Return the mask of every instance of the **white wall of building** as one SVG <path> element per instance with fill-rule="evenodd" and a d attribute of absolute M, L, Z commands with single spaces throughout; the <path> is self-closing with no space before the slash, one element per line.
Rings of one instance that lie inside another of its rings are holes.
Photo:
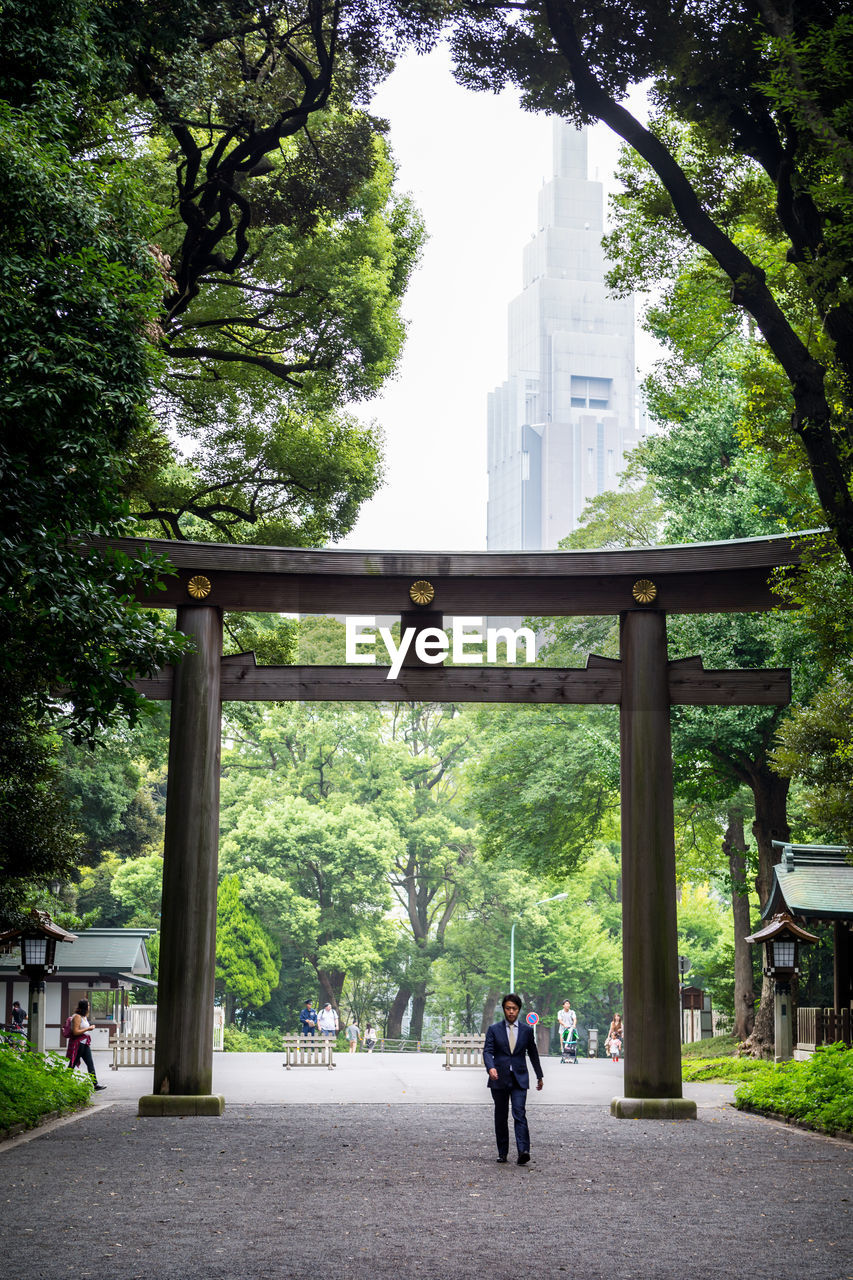
<path fill-rule="evenodd" d="M 539 191 L 539 228 L 524 251 L 523 289 L 508 308 L 508 378 L 488 397 L 488 549 L 552 549 L 576 527 L 586 501 L 615 485 L 625 456 L 641 438 L 635 395 L 634 299 L 611 299 L 604 284 L 603 229 L 603 191 L 600 183 L 587 180 L 587 135 L 560 120 L 554 122 L 554 177 Z"/>

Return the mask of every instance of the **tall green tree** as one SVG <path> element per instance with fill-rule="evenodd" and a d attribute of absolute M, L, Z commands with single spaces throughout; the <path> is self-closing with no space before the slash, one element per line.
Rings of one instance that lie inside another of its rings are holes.
<path fill-rule="evenodd" d="M 365 0 L 213 6 L 190 0 L 163 7 L 140 0 L 24 0 L 0 8 L 0 477 L 6 497 L 0 523 L 0 867 L 9 880 L 3 910 L 27 896 L 27 867 L 35 890 L 71 873 L 78 847 L 60 806 L 52 726 L 92 741 L 103 728 L 141 710 L 130 682 L 181 656 L 182 646 L 158 618 L 134 605 L 137 589 L 150 593 L 161 566 L 152 558 L 91 551 L 87 539 L 139 531 L 313 545 L 342 536 L 380 480 L 380 438 L 342 411 L 343 401 L 372 393 L 393 368 L 404 335 L 398 306 L 423 235 L 410 202 L 392 192 L 393 167 L 382 124 L 365 113 L 364 100 L 404 44 L 429 40 L 436 18 L 431 6 L 381 5 Z"/>
<path fill-rule="evenodd" d="M 279 968 L 275 943 L 241 899 L 239 877 L 232 875 L 223 878 L 217 890 L 216 984 L 223 997 L 227 1023 L 233 1023 L 236 1005 L 257 1007 L 267 1003 L 278 980 Z"/>
<path fill-rule="evenodd" d="M 221 846 L 221 867 L 231 875 L 239 875 L 243 898 L 280 945 L 295 945 L 313 973 L 324 1000 L 338 1008 L 345 978 L 350 966 L 363 967 L 367 961 L 378 966 L 390 936 L 384 917 L 389 904 L 388 877 L 393 851 L 393 830 L 387 822 L 344 800 L 336 806 L 311 803 L 300 796 L 276 796 L 267 778 L 259 778 L 242 795 L 238 814 L 223 814 L 228 827 Z"/>
<path fill-rule="evenodd" d="M 91 98 L 104 68 L 78 5 L 6 6 L 0 14 L 0 394 L 0 480 L 4 493 L 0 533 L 0 870 L 8 886 L 2 909 L 11 912 L 33 892 L 71 874 L 78 847 L 61 800 L 57 746 L 50 734 L 58 726 L 75 737 L 91 738 L 117 717 L 137 717 L 142 702 L 125 680 L 151 672 L 181 651 L 160 620 L 132 603 L 136 586 L 151 588 L 156 580 L 155 561 L 92 553 L 80 541 L 88 534 L 127 531 L 125 489 L 150 452 L 155 435 L 146 407 L 150 388 L 150 344 L 146 327 L 157 304 L 160 277 L 147 246 L 144 197 L 124 168 L 75 163 L 76 148 L 92 114 Z M 55 40 L 46 36 L 44 21 L 60 13 L 67 19 Z"/>

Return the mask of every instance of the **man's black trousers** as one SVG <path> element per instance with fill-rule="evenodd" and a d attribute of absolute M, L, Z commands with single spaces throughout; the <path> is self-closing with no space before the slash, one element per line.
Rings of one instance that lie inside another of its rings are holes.
<path fill-rule="evenodd" d="M 498 1152 L 499 1156 L 507 1157 L 509 1144 L 508 1112 L 511 1107 L 514 1124 L 516 1145 L 519 1153 L 529 1151 L 530 1145 L 529 1132 L 526 1116 L 526 1100 L 527 1090 L 514 1085 L 510 1088 L 492 1085 L 491 1089 L 494 1105 L 495 1132 Z"/>

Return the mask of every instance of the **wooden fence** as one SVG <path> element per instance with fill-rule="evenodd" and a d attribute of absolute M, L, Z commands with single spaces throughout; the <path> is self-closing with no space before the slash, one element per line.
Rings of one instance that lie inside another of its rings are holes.
<path fill-rule="evenodd" d="M 122 1033 L 117 1035 L 112 1045 L 113 1059 L 111 1066 L 114 1070 L 120 1067 L 131 1066 L 153 1067 L 156 1039 L 156 1035 L 152 1033 Z"/>
<path fill-rule="evenodd" d="M 297 1066 L 319 1066 L 334 1069 L 335 1065 L 333 1052 L 334 1038 L 320 1035 L 293 1035 L 283 1035 L 283 1047 L 285 1055 L 284 1067 L 288 1070 Z"/>
<path fill-rule="evenodd" d="M 444 1069 L 450 1069 L 454 1067 L 483 1067 L 482 1054 L 485 1040 L 485 1036 L 445 1036 L 444 1040 L 445 1058 Z"/>
<path fill-rule="evenodd" d="M 848 1047 L 853 1047 L 851 1040 L 851 1010 L 847 1008 L 840 1011 L 828 1008 L 799 1007 L 797 1011 L 797 1048 L 804 1051 L 812 1051 L 817 1048 L 841 1041 Z"/>

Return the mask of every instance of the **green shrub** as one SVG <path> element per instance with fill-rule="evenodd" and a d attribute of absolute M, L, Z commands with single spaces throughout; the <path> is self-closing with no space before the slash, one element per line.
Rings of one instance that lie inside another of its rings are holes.
<path fill-rule="evenodd" d="M 741 1085 L 736 1091 L 735 1106 L 773 1112 L 796 1120 L 820 1131 L 853 1133 L 853 1051 L 839 1043 L 819 1050 L 807 1061 L 765 1065 L 765 1070 Z"/>
<path fill-rule="evenodd" d="M 772 1065 L 758 1059 L 731 1057 L 720 1058 L 697 1058 L 691 1061 L 682 1061 L 682 1077 L 684 1081 L 740 1081 L 750 1078 Z"/>
<path fill-rule="evenodd" d="M 229 1052 L 280 1052 L 282 1048 L 282 1032 L 272 1028 L 257 1028 L 247 1031 L 242 1031 L 233 1026 L 226 1026 L 224 1030 L 224 1051 Z"/>
<path fill-rule="evenodd" d="M 682 1059 L 688 1060 L 697 1059 L 715 1059 L 736 1054 L 740 1043 L 733 1035 L 719 1035 L 714 1037 L 682 1045 Z"/>
<path fill-rule="evenodd" d="M 69 1111 L 81 1107 L 90 1100 L 94 1082 L 92 1077 L 68 1070 L 66 1058 L 55 1053 L 39 1054 L 0 1046 L 0 1131 L 21 1123 L 30 1128 L 45 1114 L 55 1111 Z"/>

